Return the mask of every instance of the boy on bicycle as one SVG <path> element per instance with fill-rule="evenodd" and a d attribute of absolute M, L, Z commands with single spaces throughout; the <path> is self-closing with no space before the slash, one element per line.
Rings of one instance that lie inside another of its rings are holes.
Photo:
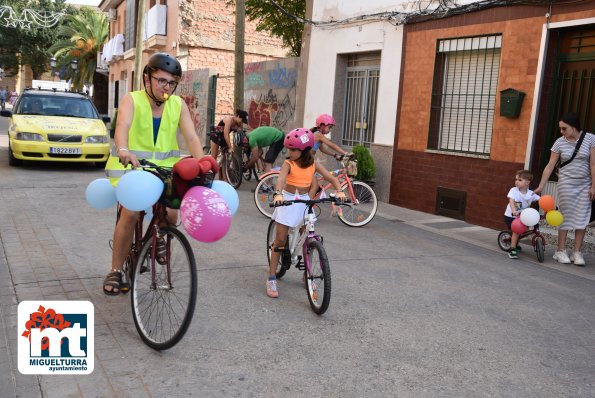
<path fill-rule="evenodd" d="M 173 95 L 182 75 L 181 66 L 177 59 L 166 53 L 155 53 L 149 59 L 143 71 L 144 90 L 130 92 L 123 97 L 119 109 L 114 139 L 115 147 L 108 159 L 106 166 L 106 175 L 115 183 L 124 173 L 132 168 L 140 167 L 139 159 L 144 158 L 159 166 L 171 167 L 181 158 L 176 135 L 177 128 L 181 131 L 192 157 L 199 159 L 204 156 L 201 142 L 197 134 L 187 105 L 179 96 Z M 134 227 L 141 213 L 122 208 L 114 231 L 111 269 L 104 281 L 103 290 L 106 295 L 117 295 L 126 287 L 122 285 L 122 267 L 131 247 Z M 177 220 L 177 211 L 168 208 L 167 216 L 169 223 L 175 224 Z M 157 243 L 156 251 L 158 256 L 166 251 L 164 238 L 160 238 Z"/>
<path fill-rule="evenodd" d="M 512 223 L 516 217 L 519 217 L 522 211 L 530 206 L 532 202 L 539 200 L 540 197 L 528 188 L 533 178 L 533 174 L 528 170 L 519 170 L 515 175 L 515 186 L 510 189 L 507 196 L 509 201 L 504 214 L 504 220 L 508 228 L 511 229 Z M 512 230 L 511 244 L 511 248 L 508 254 L 509 258 L 514 259 L 518 259 L 518 251 L 521 248 L 518 246 L 519 234 L 513 231 Z"/>

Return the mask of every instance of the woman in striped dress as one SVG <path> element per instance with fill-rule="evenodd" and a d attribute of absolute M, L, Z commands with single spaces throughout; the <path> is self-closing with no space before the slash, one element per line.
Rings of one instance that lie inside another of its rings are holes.
<path fill-rule="evenodd" d="M 550 159 L 542 174 L 541 182 L 534 192 L 540 194 L 559 161 L 564 162 L 570 160 L 581 135 L 585 134 L 582 144 L 573 160 L 559 169 L 557 188 L 557 202 L 558 208 L 564 217 L 564 222 L 558 227 L 558 249 L 552 258 L 560 263 L 567 264 L 571 262 L 578 266 L 584 266 L 585 262 L 581 251 L 586 229 L 589 222 L 591 210 L 591 201 L 595 199 L 595 135 L 581 131 L 578 115 L 574 113 L 567 113 L 559 123 L 560 131 L 563 136 L 557 139 L 551 149 Z M 568 232 L 573 228 L 575 232 L 574 250 L 570 257 L 566 252 L 565 245 Z"/>

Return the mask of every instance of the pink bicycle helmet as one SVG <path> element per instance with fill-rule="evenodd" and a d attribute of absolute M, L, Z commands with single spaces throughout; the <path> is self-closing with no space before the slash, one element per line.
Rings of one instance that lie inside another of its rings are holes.
<path fill-rule="evenodd" d="M 335 120 L 331 115 L 325 114 L 320 114 L 316 119 L 316 127 L 320 127 L 322 124 L 327 125 L 336 125 Z"/>
<path fill-rule="evenodd" d="M 309 129 L 305 128 L 297 128 L 288 133 L 285 138 L 284 142 L 284 146 L 289 149 L 297 149 L 301 151 L 305 150 L 307 148 L 312 148 L 314 144 L 314 135 Z"/>

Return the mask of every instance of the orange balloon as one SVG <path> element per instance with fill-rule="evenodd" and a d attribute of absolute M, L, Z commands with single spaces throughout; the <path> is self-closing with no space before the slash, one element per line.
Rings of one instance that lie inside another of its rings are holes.
<path fill-rule="evenodd" d="M 554 198 L 550 195 L 544 195 L 540 197 L 539 202 L 538 202 L 541 209 L 546 212 L 550 211 L 555 209 L 555 202 Z"/>

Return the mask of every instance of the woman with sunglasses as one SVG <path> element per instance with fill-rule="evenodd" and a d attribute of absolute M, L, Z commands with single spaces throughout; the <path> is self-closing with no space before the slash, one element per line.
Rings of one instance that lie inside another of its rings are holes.
<path fill-rule="evenodd" d="M 553 257 L 558 262 L 562 264 L 568 264 L 572 262 L 577 266 L 585 266 L 585 261 L 581 251 L 586 229 L 590 219 L 591 203 L 595 198 L 595 135 L 581 131 L 578 114 L 568 112 L 559 122 L 561 137 L 556 140 L 551 148 L 550 159 L 543 172 L 539 186 L 533 192 L 540 194 L 560 160 L 557 188 L 557 205 L 564 218 L 563 222 L 558 228 L 558 247 Z M 569 257 L 566 251 L 566 241 L 568 233 L 573 228 L 575 232 L 574 252 Z"/>

